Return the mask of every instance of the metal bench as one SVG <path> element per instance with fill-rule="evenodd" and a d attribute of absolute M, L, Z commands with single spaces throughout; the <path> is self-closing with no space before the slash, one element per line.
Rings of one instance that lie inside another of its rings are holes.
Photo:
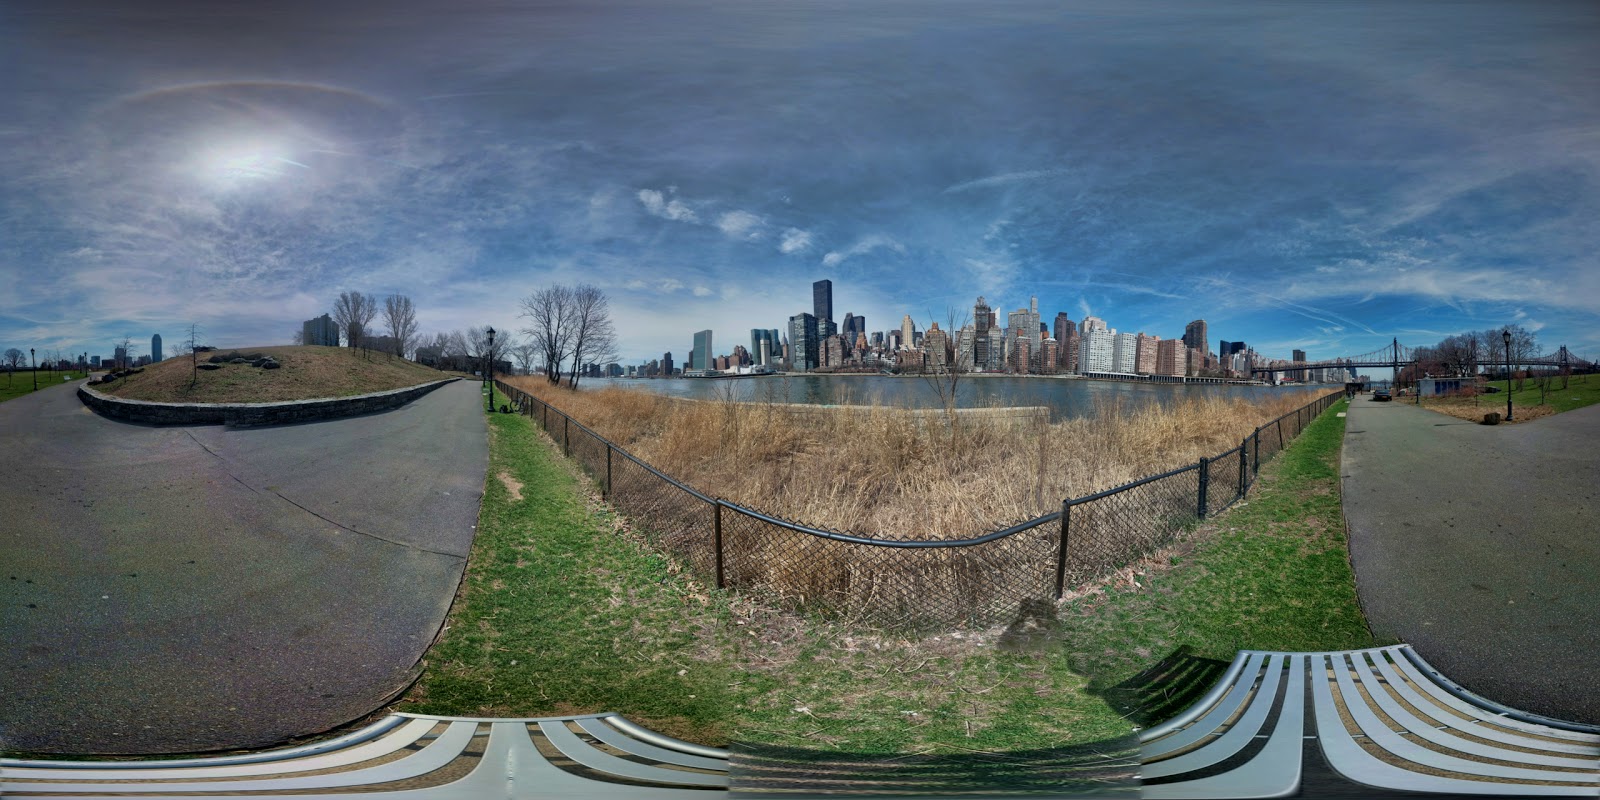
<path fill-rule="evenodd" d="M 186 798 L 244 794 L 254 798 L 321 796 L 405 798 L 409 800 L 450 800 L 455 798 L 572 797 L 630 800 L 700 797 L 728 786 L 728 751 L 685 742 L 650 731 L 614 714 L 525 719 L 463 718 L 397 714 L 342 737 L 303 746 L 250 754 L 168 760 L 107 762 L 0 759 L 0 797 L 21 793 L 81 797 L 185 794 Z"/>
<path fill-rule="evenodd" d="M 1176 717 L 1140 733 L 1143 795 L 1150 798 L 1233 798 L 1289 796 L 1299 791 L 1306 771 L 1331 770 L 1333 778 L 1381 790 L 1462 795 L 1595 797 L 1600 794 L 1600 727 L 1551 719 L 1511 709 L 1472 694 L 1440 675 L 1407 645 L 1320 654 L 1242 651 L 1209 693 Z"/>

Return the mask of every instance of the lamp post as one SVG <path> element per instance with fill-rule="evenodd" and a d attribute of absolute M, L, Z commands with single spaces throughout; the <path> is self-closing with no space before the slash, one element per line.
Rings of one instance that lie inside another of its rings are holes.
<path fill-rule="evenodd" d="M 37 365 L 34 348 L 30 348 L 29 352 L 33 375 L 33 388 L 35 392 L 37 389 Z"/>
<path fill-rule="evenodd" d="M 1511 359 L 1510 348 L 1512 339 L 1512 335 L 1508 328 L 1503 330 L 1503 340 L 1505 347 L 1506 368 L 1507 372 L 1507 385 L 1506 389 L 1507 397 L 1507 408 L 1506 419 L 1509 423 L 1513 418 L 1513 413 L 1511 391 L 1512 387 L 1511 382 Z"/>
<path fill-rule="evenodd" d="M 492 378 L 495 330 L 491 327 L 486 328 L 487 346 L 486 359 L 488 363 L 486 370 L 486 379 L 488 390 L 488 410 L 491 414 L 494 410 L 494 387 Z"/>

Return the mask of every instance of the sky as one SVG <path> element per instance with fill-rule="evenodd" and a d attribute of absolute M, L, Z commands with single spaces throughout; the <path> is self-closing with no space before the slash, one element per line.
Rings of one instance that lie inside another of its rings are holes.
<path fill-rule="evenodd" d="M 483 325 L 520 330 L 519 300 L 544 285 L 591 282 L 609 295 L 625 364 L 690 350 L 693 331 L 712 328 L 719 354 L 811 307 L 811 281 L 833 280 L 835 316 L 866 315 L 869 331 L 965 317 L 980 293 L 1002 316 L 1037 296 L 1042 317 L 1098 315 L 1115 329 L 1178 338 L 1189 319 L 1206 318 L 1211 340 L 1243 340 L 1268 357 L 1338 357 L 1516 322 L 1537 332 L 1542 349 L 1600 356 L 1600 3 L 1586 2 L 937 2 L 694 0 L 421 3 L 409 0 L 253 3 L 0 0 L 0 346 L 106 355 L 126 336 L 143 355 L 154 332 L 172 348 L 195 322 L 205 343 L 223 347 L 282 344 L 346 290 L 411 296 L 424 333 Z"/>

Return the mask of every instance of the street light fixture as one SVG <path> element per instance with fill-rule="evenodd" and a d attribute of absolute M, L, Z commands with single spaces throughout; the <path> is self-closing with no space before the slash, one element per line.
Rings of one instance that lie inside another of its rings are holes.
<path fill-rule="evenodd" d="M 1512 335 L 1508 328 L 1503 330 L 1503 340 L 1505 348 L 1507 386 L 1506 385 L 1507 405 L 1506 421 L 1509 422 L 1513 420 L 1513 412 L 1511 392 L 1512 387 L 1511 380 L 1511 362 L 1510 351 Z"/>
<path fill-rule="evenodd" d="M 34 348 L 30 348 L 29 352 L 30 356 L 30 361 L 32 365 L 33 379 L 33 387 L 34 391 L 37 391 L 37 365 Z"/>
<path fill-rule="evenodd" d="M 491 414 L 494 410 L 494 387 L 492 375 L 493 367 L 494 344 L 495 330 L 491 327 L 486 328 L 487 346 L 486 359 L 488 363 L 486 370 L 486 379 L 488 390 L 488 410 Z"/>

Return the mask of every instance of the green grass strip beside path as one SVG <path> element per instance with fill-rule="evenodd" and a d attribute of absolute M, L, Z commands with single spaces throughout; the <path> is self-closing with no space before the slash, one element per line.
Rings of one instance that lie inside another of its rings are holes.
<path fill-rule="evenodd" d="M 1548 388 L 1542 393 L 1538 385 L 1538 379 L 1530 378 L 1523 381 L 1523 388 L 1512 392 L 1513 410 L 1541 404 L 1541 399 L 1558 413 L 1572 410 L 1600 402 L 1600 375 L 1586 375 L 1568 375 L 1566 389 L 1561 388 L 1562 378 L 1558 376 L 1549 379 Z M 1486 381 L 1486 385 L 1499 388 L 1499 393 L 1480 395 L 1477 399 L 1485 411 L 1504 411 L 1507 385 L 1507 380 Z M 1512 380 L 1511 387 L 1515 387 L 1517 382 Z"/>
<path fill-rule="evenodd" d="M 1247 500 L 1209 522 L 1189 554 L 1172 556 L 1169 566 L 1158 566 L 1135 578 L 1139 585 L 1125 584 L 1066 604 L 1062 610 L 1066 641 L 1056 668 L 1090 675 L 1094 691 L 1107 691 L 1182 648 L 1195 658 L 1230 662 L 1238 650 L 1320 651 L 1376 646 L 1357 600 L 1341 509 L 1340 460 L 1347 402 L 1342 401 L 1317 418 L 1304 433 L 1264 467 Z"/>
<path fill-rule="evenodd" d="M 569 465 L 526 417 L 495 413 L 488 417 L 491 441 L 489 469 L 478 529 L 464 582 L 441 639 L 425 656 L 423 677 L 396 710 L 416 713 L 469 716 L 537 716 L 614 711 L 663 733 L 715 746 L 728 740 L 730 670 L 724 638 L 726 610 L 716 592 L 704 592 L 679 576 L 670 561 L 617 530 L 617 519 L 586 497 Z"/>

